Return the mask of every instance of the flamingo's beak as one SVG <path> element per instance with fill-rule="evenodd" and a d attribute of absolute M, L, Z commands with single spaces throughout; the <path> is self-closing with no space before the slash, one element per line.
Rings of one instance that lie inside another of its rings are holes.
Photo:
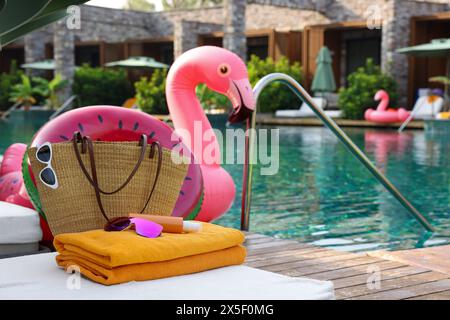
<path fill-rule="evenodd" d="M 229 115 L 228 122 L 233 123 L 241 122 L 245 120 L 250 117 L 256 106 L 256 102 L 254 98 L 252 88 L 248 79 L 246 78 L 239 80 L 230 80 L 229 88 L 226 95 L 232 103 L 233 107 L 233 112 Z"/>

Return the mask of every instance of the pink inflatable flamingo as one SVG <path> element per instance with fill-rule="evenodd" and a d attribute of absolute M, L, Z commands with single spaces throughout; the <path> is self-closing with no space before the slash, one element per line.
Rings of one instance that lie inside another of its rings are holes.
<path fill-rule="evenodd" d="M 230 175 L 220 165 L 220 153 L 219 146 L 210 124 L 195 94 L 195 89 L 198 84 L 203 83 L 211 89 L 228 97 L 232 103 L 234 110 L 229 118 L 229 122 L 238 122 L 247 118 L 255 108 L 255 103 L 245 64 L 237 55 L 220 47 L 204 46 L 187 51 L 179 57 L 172 66 L 167 77 L 166 93 L 169 110 L 177 133 L 182 137 L 184 144 L 190 147 L 201 167 L 204 184 L 204 197 L 202 206 L 196 220 L 207 221 L 215 219 L 227 211 L 231 206 L 235 196 L 235 185 Z"/>
<path fill-rule="evenodd" d="M 373 99 L 377 101 L 380 100 L 380 102 L 376 110 L 371 109 L 367 109 L 365 113 L 365 120 L 368 121 L 380 123 L 390 123 L 403 122 L 410 116 L 410 112 L 403 108 L 396 109 L 392 109 L 388 108 L 389 104 L 389 97 L 388 93 L 384 90 L 378 90 Z"/>
<path fill-rule="evenodd" d="M 171 141 L 176 137 L 169 126 L 155 118 L 139 111 L 110 106 L 94 106 L 81 108 L 67 112 L 44 125 L 33 138 L 31 146 L 39 145 L 45 142 L 55 143 L 69 140 L 74 131 L 79 131 L 95 140 L 112 141 L 136 141 L 142 133 L 148 134 L 151 139 L 157 139 L 163 146 L 171 149 L 177 146 L 187 147 L 197 159 L 190 164 L 186 179 L 172 215 L 195 218 L 196 220 L 209 221 L 216 219 L 229 209 L 235 197 L 235 187 L 232 178 L 220 165 L 220 150 L 216 138 L 199 102 L 195 94 L 195 88 L 200 83 L 205 83 L 210 89 L 226 95 L 233 104 L 234 109 L 229 118 L 230 123 L 245 120 L 255 108 L 255 103 L 245 64 L 238 56 L 222 48 L 207 46 L 190 50 L 178 58 L 169 72 L 166 88 L 167 101 L 172 118 L 179 135 L 175 144 Z M 17 168 L 21 167 L 24 149 L 21 155 L 14 157 Z M 17 180 L 23 185 L 22 175 L 17 174 Z M 22 173 L 32 179 L 31 173 L 27 170 Z M 31 206 L 29 200 L 22 205 Z M 42 227 L 48 230 L 46 224 Z M 52 237 L 48 231 L 47 236 Z"/>

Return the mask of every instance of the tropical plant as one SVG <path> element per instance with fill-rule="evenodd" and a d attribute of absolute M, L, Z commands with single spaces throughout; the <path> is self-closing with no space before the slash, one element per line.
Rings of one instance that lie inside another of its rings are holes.
<path fill-rule="evenodd" d="M 365 66 L 359 68 L 348 76 L 347 80 L 348 84 L 346 88 L 341 88 L 339 91 L 338 105 L 343 112 L 344 117 L 350 119 L 363 119 L 365 110 L 369 108 L 375 108 L 379 102 L 373 100 L 374 95 L 377 91 L 382 89 L 388 92 L 390 99 L 390 107 L 396 107 L 398 99 L 397 84 L 394 78 L 382 72 L 381 68 L 373 63 L 373 59 L 367 59 Z"/>
<path fill-rule="evenodd" d="M 155 10 L 155 5 L 147 0 L 127 0 L 124 6 L 124 9 L 129 10 L 142 11 L 146 12 L 150 12 Z"/>
<path fill-rule="evenodd" d="M 0 74 L 0 110 L 4 110 L 8 109 L 11 105 L 10 100 L 10 94 L 13 86 L 21 82 L 21 76 L 23 72 L 17 68 L 17 64 L 15 60 L 12 60 L 9 73 L 4 73 Z"/>
<path fill-rule="evenodd" d="M 72 90 L 80 99 L 81 105 L 121 105 L 125 100 L 134 95 L 133 89 L 128 80 L 126 72 L 122 69 L 116 70 L 112 69 L 94 68 L 87 65 L 84 65 L 76 69 Z"/>
<path fill-rule="evenodd" d="M 276 62 L 271 58 L 262 59 L 252 54 L 250 61 L 247 64 L 250 81 L 253 87 L 261 78 L 270 73 L 278 72 L 287 74 L 294 78 L 298 82 L 302 82 L 302 70 L 300 65 L 297 61 L 291 64 L 286 57 L 282 57 Z M 258 111 L 263 112 L 273 112 L 279 109 L 298 109 L 300 104 L 299 99 L 293 94 L 291 90 L 281 83 L 274 83 L 265 89 L 264 89 L 258 99 Z"/>
<path fill-rule="evenodd" d="M 68 81 L 63 79 L 60 74 L 56 74 L 54 78 L 50 82 L 42 78 L 33 78 L 34 83 L 38 84 L 40 87 L 40 91 L 43 95 L 45 99 L 45 105 L 47 108 L 52 110 L 60 106 L 59 94 L 62 89 L 68 85 Z"/>
<path fill-rule="evenodd" d="M 37 102 L 36 95 L 45 96 L 46 93 L 41 85 L 33 86 L 30 78 L 25 75 L 21 75 L 21 82 L 13 86 L 11 92 L 10 97 L 10 101 L 14 103 L 19 103 L 27 110 L 33 105 Z"/>
<path fill-rule="evenodd" d="M 165 94 L 165 90 L 167 71 L 166 69 L 155 69 L 150 78 L 145 77 L 141 77 L 141 79 L 134 84 L 136 92 L 137 106 L 143 111 L 150 114 L 168 114 L 168 110 L 167 105 Z"/>
<path fill-rule="evenodd" d="M 162 0 L 162 3 L 164 10 L 181 9 L 200 7 L 212 6 L 221 4 L 224 0 Z"/>

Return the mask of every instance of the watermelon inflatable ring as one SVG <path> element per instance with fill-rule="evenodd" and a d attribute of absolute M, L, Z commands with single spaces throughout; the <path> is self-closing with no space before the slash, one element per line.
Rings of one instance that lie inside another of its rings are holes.
<path fill-rule="evenodd" d="M 139 141 L 141 134 L 147 134 L 150 142 L 159 141 L 164 148 L 171 149 L 183 142 L 176 136 L 172 128 L 162 121 L 152 116 L 137 110 L 129 109 L 113 106 L 90 106 L 69 111 L 46 123 L 36 134 L 31 143 L 31 147 L 38 146 L 46 142 L 54 143 L 68 141 L 72 138 L 73 132 L 78 131 L 98 141 Z M 193 161 L 193 155 L 185 148 L 179 148 L 190 153 L 186 156 L 191 157 L 191 163 L 174 209 L 172 215 L 194 220 L 200 210 L 203 195 L 203 181 L 200 166 Z M 39 210 L 40 205 L 30 166 L 24 165 L 23 170 L 25 185 L 35 207 Z M 172 140 L 175 136 L 177 141 Z"/>

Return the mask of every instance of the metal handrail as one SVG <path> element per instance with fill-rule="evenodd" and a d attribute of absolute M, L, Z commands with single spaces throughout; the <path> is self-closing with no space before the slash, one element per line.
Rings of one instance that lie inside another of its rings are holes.
<path fill-rule="evenodd" d="M 272 73 L 262 78 L 255 86 L 253 90 L 255 100 L 258 101 L 259 96 L 263 89 L 275 81 L 279 81 L 285 84 L 304 102 L 309 106 L 316 115 L 338 138 L 348 149 L 372 174 L 400 203 L 406 209 L 419 221 L 426 230 L 430 231 L 434 231 L 433 227 L 429 222 L 399 191 L 376 167 L 370 160 L 353 142 L 335 122 L 319 108 L 315 104 L 312 98 L 302 86 L 294 79 L 286 74 L 278 73 Z M 248 130 L 248 138 L 246 141 L 246 150 L 247 152 L 244 165 L 244 179 L 242 199 L 243 199 L 241 215 L 241 230 L 248 230 L 249 226 L 252 177 L 252 162 L 254 149 L 254 136 L 255 130 Z M 252 129 L 256 127 L 256 109 L 249 120 Z"/>
<path fill-rule="evenodd" d="M 10 113 L 20 105 L 20 102 L 17 102 L 15 103 L 2 114 L 1 119 L 4 120 L 8 117 Z"/>
<path fill-rule="evenodd" d="M 79 97 L 76 95 L 72 95 L 52 114 L 49 118 L 49 120 L 51 120 L 55 118 L 61 114 L 71 109 L 72 107 L 72 103 L 76 98 L 78 102 L 78 107 L 80 104 Z"/>

